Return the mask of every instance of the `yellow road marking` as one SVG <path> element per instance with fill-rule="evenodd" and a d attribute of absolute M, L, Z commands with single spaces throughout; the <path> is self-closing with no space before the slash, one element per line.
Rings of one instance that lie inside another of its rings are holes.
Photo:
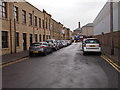
<path fill-rule="evenodd" d="M 113 62 L 108 60 L 108 59 L 105 58 L 104 56 L 101 56 L 103 59 L 106 60 L 112 67 L 115 68 L 118 72 L 120 72 L 120 70 L 116 67 L 116 65 L 115 65 L 112 63 Z M 119 66 L 117 65 L 117 66 Z"/>
<path fill-rule="evenodd" d="M 120 66 L 119 66 L 111 60 L 103 55 L 103 57 L 104 57 L 114 64 L 116 67 L 120 68 Z"/>
<path fill-rule="evenodd" d="M 2 65 L 0 65 L 0 68 L 3 68 L 11 65 L 25 60 L 30 58 L 28 57 L 26 58 L 25 58 L 12 62 Z"/>

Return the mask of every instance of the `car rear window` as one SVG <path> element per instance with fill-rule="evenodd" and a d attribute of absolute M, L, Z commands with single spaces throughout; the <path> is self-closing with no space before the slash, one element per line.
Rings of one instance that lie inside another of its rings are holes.
<path fill-rule="evenodd" d="M 39 46 L 43 44 L 41 43 L 36 43 L 32 44 L 32 46 Z"/>
<path fill-rule="evenodd" d="M 53 41 L 52 40 L 48 40 L 45 42 L 49 43 L 53 43 Z"/>
<path fill-rule="evenodd" d="M 91 44 L 96 43 L 100 43 L 99 40 L 95 39 L 89 39 L 84 42 L 86 43 L 90 43 Z"/>

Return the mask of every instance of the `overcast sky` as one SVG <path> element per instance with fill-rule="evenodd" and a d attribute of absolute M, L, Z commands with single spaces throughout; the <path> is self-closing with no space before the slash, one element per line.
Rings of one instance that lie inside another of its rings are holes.
<path fill-rule="evenodd" d="M 88 23 L 92 23 L 93 21 L 96 17 L 107 1 L 108 0 L 26 0 L 30 3 L 42 11 L 44 8 L 50 15 L 51 13 L 53 20 L 54 18 L 57 22 L 61 22 L 66 27 L 71 29 L 72 30 L 76 29 L 78 27 L 78 23 L 79 21 L 81 22 L 81 26 L 83 26 Z"/>

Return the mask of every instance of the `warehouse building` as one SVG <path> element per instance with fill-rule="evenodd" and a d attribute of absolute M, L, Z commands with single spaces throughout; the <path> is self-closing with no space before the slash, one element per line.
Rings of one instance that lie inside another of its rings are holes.
<path fill-rule="evenodd" d="M 103 8 L 95 19 L 93 23 L 94 23 L 94 33 L 95 37 L 99 38 L 99 41 L 100 39 L 102 45 L 102 49 L 103 53 L 107 55 L 113 59 L 114 60 L 120 62 L 119 60 L 120 60 L 119 54 L 120 52 L 120 1 L 118 2 L 107 2 Z"/>
<path fill-rule="evenodd" d="M 63 36 L 62 32 L 63 28 L 63 25 L 52 19 L 52 15 L 48 14 L 45 10 L 41 11 L 29 3 L 27 2 L 4 2 L 0 1 L 0 25 L 2 25 L 0 29 L 1 31 L 1 35 L 0 40 L 1 44 L 1 50 L 2 52 L 0 54 L 1 55 L 20 52 L 26 50 L 28 50 L 30 46 L 33 42 L 37 42 L 44 41 L 48 39 L 64 39 Z"/>

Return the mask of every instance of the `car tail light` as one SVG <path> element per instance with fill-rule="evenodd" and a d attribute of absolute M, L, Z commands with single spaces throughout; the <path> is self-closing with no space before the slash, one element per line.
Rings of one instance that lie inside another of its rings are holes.
<path fill-rule="evenodd" d="M 99 44 L 99 47 L 101 47 L 101 44 Z"/>
<path fill-rule="evenodd" d="M 86 44 L 84 44 L 84 47 L 86 47 Z"/>
<path fill-rule="evenodd" d="M 29 49 L 32 49 L 32 47 L 29 47 Z"/>
<path fill-rule="evenodd" d="M 44 48 L 44 46 L 40 46 L 40 48 Z"/>

